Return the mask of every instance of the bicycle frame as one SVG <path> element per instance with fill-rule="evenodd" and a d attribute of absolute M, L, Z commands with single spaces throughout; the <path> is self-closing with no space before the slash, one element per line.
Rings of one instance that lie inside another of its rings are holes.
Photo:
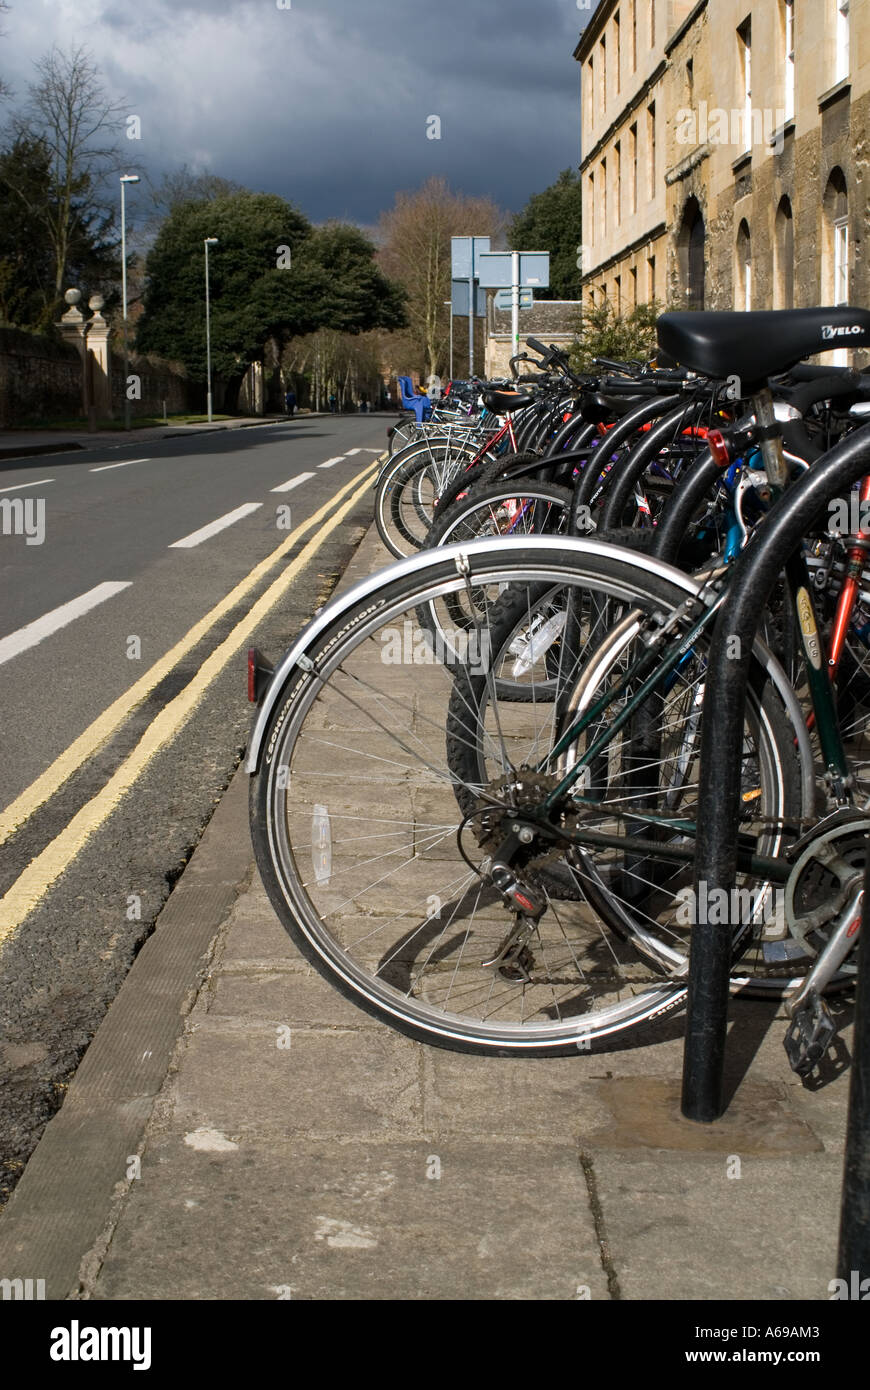
<path fill-rule="evenodd" d="M 703 600 L 708 589 L 711 600 L 689 628 L 661 651 L 663 635 L 678 622 L 682 610 L 675 613 L 611 689 L 569 726 L 536 770 L 540 771 L 576 744 L 582 733 L 603 715 L 638 680 L 642 684 L 562 778 L 539 808 L 545 817 L 574 788 L 594 762 L 652 694 L 671 673 L 703 632 L 712 626 L 727 593 L 727 567 L 723 567 L 708 577 L 707 583 L 696 598 L 685 601 L 684 609 Z M 785 577 L 789 602 L 794 610 L 804 651 L 812 720 L 819 738 L 830 799 L 836 807 L 852 805 L 850 767 L 838 724 L 832 683 L 857 595 L 857 577 L 852 574 L 855 564 L 863 561 L 866 547 L 862 544 L 850 547 L 850 571 L 839 602 L 834 633 L 837 643 L 824 655 L 806 562 L 802 553 L 795 553 L 786 566 Z M 755 855 L 738 845 L 738 868 L 762 875 L 785 884 L 792 868 L 784 859 Z M 647 842 L 632 837 L 632 850 L 646 850 L 678 862 L 691 862 L 695 853 L 690 847 Z M 579 828 L 565 837 L 578 845 L 625 848 L 625 837 Z M 641 812 L 616 814 L 648 824 L 666 827 L 691 837 L 698 831 L 694 823 L 678 818 L 656 817 Z M 575 795 L 571 798 L 578 805 L 599 806 L 595 800 Z M 870 500 L 870 476 L 862 483 L 861 500 Z M 711 585 L 724 578 L 718 594 L 712 595 Z M 771 490 L 781 495 L 782 485 Z"/>

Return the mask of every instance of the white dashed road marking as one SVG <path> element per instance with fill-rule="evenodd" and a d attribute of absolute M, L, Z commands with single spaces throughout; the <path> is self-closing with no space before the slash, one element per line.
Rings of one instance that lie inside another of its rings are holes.
<path fill-rule="evenodd" d="M 40 480 L 36 480 L 32 482 L 24 482 L 6 487 L 0 489 L 4 494 L 11 491 L 23 488 L 39 486 L 55 481 L 52 477 Z"/>
<path fill-rule="evenodd" d="M 320 468 L 330 468 L 339 462 L 344 460 L 344 454 L 328 460 L 317 466 Z"/>
<path fill-rule="evenodd" d="M 0 665 L 35 645 L 116 594 L 130 586 L 131 581 L 119 582 L 105 582 L 42 616 L 17 631 L 0 640 Z"/>
<path fill-rule="evenodd" d="M 304 482 L 309 480 L 316 475 L 312 472 L 304 472 L 282 484 L 271 489 L 272 492 L 285 492 L 290 491 Z"/>
<path fill-rule="evenodd" d="M 125 460 L 123 461 L 91 468 L 89 471 L 94 472 L 105 471 L 112 469 L 128 466 L 137 463 L 151 462 L 150 458 L 139 458 L 141 459 Z"/>
<path fill-rule="evenodd" d="M 241 506 L 176 542 L 171 544 L 168 548 L 193 548 L 261 507 L 263 503 L 248 503 Z"/>

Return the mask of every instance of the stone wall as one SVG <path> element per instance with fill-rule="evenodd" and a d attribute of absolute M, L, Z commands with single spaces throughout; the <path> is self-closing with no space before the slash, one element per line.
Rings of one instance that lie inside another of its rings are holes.
<path fill-rule="evenodd" d="M 0 429 L 26 421 L 56 418 L 79 418 L 82 408 L 82 371 L 79 352 L 72 346 L 14 328 L 0 327 Z"/>
<path fill-rule="evenodd" d="M 31 423 L 84 419 L 82 400 L 82 364 L 78 349 L 73 345 L 10 327 L 0 327 L 0 429 Z M 140 378 L 140 399 L 130 401 L 131 416 L 162 416 L 164 400 L 168 414 L 193 413 L 205 410 L 205 387 L 187 379 L 182 368 L 131 353 L 128 373 Z M 114 417 L 120 420 L 124 415 L 124 365 L 122 356 L 112 352 L 111 397 Z"/>
<path fill-rule="evenodd" d="M 141 399 L 130 401 L 131 416 L 162 416 L 165 403 L 168 415 L 203 412 L 206 408 L 206 385 L 189 380 L 181 367 L 131 353 L 127 375 L 139 376 Z M 124 418 L 124 365 L 122 356 L 112 352 L 111 389 L 113 414 L 119 418 Z"/>

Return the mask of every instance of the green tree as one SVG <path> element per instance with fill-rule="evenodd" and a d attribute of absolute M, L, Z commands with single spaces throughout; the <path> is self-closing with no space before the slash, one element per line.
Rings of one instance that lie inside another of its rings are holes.
<path fill-rule="evenodd" d="M 572 300 L 580 298 L 582 271 L 577 265 L 582 237 L 582 189 L 579 174 L 569 168 L 560 173 L 555 183 L 540 193 L 533 195 L 523 210 L 512 219 L 507 233 L 510 249 L 532 251 L 550 251 L 550 286 L 548 290 L 535 290 L 535 298 Z"/>
<path fill-rule="evenodd" d="M 46 332 L 61 309 L 55 292 L 56 248 L 49 228 L 54 216 L 50 203 L 51 177 L 51 153 L 41 141 L 21 136 L 0 153 L 0 203 L 4 210 L 0 223 L 0 318 L 19 327 Z M 80 287 L 88 294 L 101 291 L 110 309 L 117 297 L 117 285 L 120 273 L 113 213 L 73 201 L 66 249 L 65 284 Z"/>
<path fill-rule="evenodd" d="M 389 281 L 375 263 L 375 245 L 355 226 L 330 221 L 313 231 L 301 250 L 300 263 L 312 277 L 318 276 L 321 289 L 321 323 L 323 327 L 346 333 L 358 333 L 375 328 L 394 329 L 403 327 L 406 322 L 406 293 L 399 285 Z"/>
<path fill-rule="evenodd" d="M 401 322 L 401 296 L 374 266 L 374 247 L 354 227 L 332 226 L 314 230 L 303 214 L 275 194 L 239 192 L 208 199 L 176 203 L 162 226 L 147 257 L 143 314 L 137 326 L 136 349 L 182 361 L 194 379 L 204 380 L 206 368 L 204 285 L 204 238 L 219 238 L 210 253 L 211 336 L 213 368 L 227 378 L 242 374 L 250 362 L 261 359 L 266 342 L 272 338 L 279 348 L 292 337 L 311 333 L 323 326 L 350 332 Z"/>
<path fill-rule="evenodd" d="M 47 160 L 47 178 L 41 200 L 34 202 L 26 196 L 26 176 L 12 191 L 27 202 L 30 213 L 42 222 L 53 256 L 53 305 L 59 309 L 72 262 L 88 242 L 105 245 L 110 238 L 114 219 L 114 202 L 108 198 L 104 184 L 105 176 L 118 168 L 118 139 L 123 107 L 108 96 L 92 58 L 83 48 L 74 49 L 65 54 L 55 47 L 35 65 L 37 80 L 30 85 L 28 103 L 12 122 L 13 136 L 26 148 L 41 147 Z"/>
<path fill-rule="evenodd" d="M 591 370 L 595 357 L 603 357 L 615 361 L 650 361 L 656 353 L 656 322 L 664 307 L 657 302 L 637 305 L 628 315 L 620 317 L 616 314 L 609 300 L 605 299 L 601 304 L 586 306 L 582 309 L 578 325 L 578 337 L 571 350 L 571 363 L 575 370 L 582 372 Z"/>

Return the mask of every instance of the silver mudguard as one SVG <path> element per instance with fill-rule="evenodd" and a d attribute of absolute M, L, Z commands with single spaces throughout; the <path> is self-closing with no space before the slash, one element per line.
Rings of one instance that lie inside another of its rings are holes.
<path fill-rule="evenodd" d="M 258 770 L 261 749 L 269 722 L 283 690 L 321 634 L 346 612 L 387 583 L 452 559 L 461 574 L 461 558 L 491 551 L 502 544 L 506 563 L 515 555 L 517 542 L 485 539 L 468 543 L 460 542 L 408 557 L 367 577 L 345 592 L 329 601 L 303 630 L 276 666 L 268 687 L 256 714 L 245 761 L 245 770 L 251 775 Z M 618 554 L 622 563 L 637 570 L 640 575 L 654 573 L 689 595 L 700 591 L 703 582 L 651 556 L 638 554 L 624 547 L 585 538 L 527 537 L 521 541 L 524 549 L 555 557 Z M 800 755 L 802 816 L 813 814 L 815 795 L 812 747 L 800 703 L 782 667 L 762 639 L 756 638 L 752 652 L 779 694 L 795 732 Z"/>

